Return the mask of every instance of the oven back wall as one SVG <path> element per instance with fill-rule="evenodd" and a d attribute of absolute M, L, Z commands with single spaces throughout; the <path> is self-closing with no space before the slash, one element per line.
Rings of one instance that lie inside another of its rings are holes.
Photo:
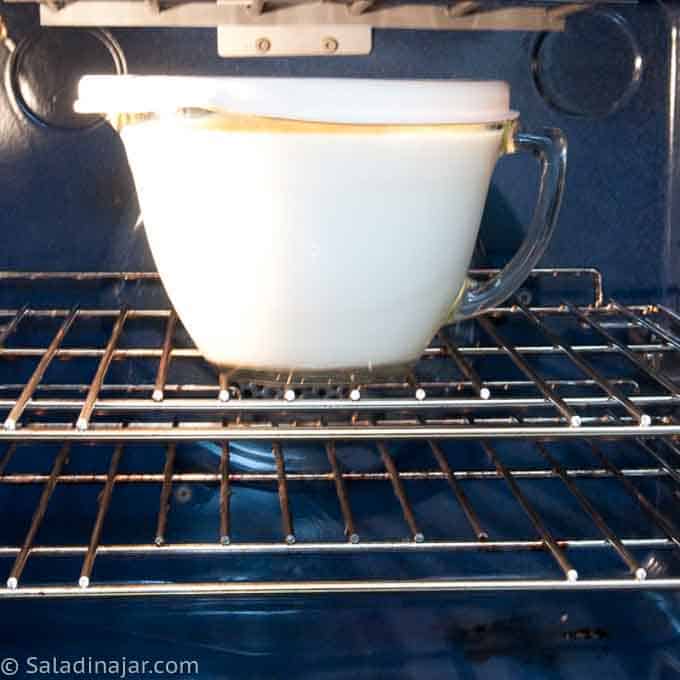
<path fill-rule="evenodd" d="M 465 77 L 505 79 L 512 85 L 512 106 L 520 111 L 525 130 L 560 126 L 569 138 L 569 166 L 566 195 L 556 235 L 543 264 L 602 268 L 609 293 L 631 301 L 663 298 L 671 302 L 674 290 L 673 185 L 671 23 L 661 5 L 603 7 L 571 18 L 566 33 L 540 36 L 528 33 L 376 31 L 371 56 L 224 60 L 216 56 L 215 30 L 117 29 L 111 32 L 130 73 L 437 78 Z M 70 28 L 39 32 L 34 6 L 2 6 L 12 39 L 19 44 L 19 57 L 9 60 L 7 50 L 0 48 L 0 65 L 5 71 L 4 87 L 0 91 L 0 224 L 6 245 L 0 257 L 0 268 L 46 270 L 126 270 L 153 269 L 122 144 L 106 124 L 66 129 L 83 124 L 69 112 L 76 80 L 84 72 L 115 72 L 116 64 L 96 37 L 75 38 Z M 535 196 L 535 169 L 530 159 L 511 158 L 500 161 L 488 200 L 477 261 L 479 265 L 503 263 L 519 242 Z"/>
<path fill-rule="evenodd" d="M 586 678 L 595 666 L 601 678 L 677 678 L 678 597 L 673 593 L 519 594 L 329 599 L 224 600 L 220 599 L 46 601 L 2 603 L 1 656 L 82 656 L 200 659 L 200 677 L 375 677 L 379 669 L 389 677 Z M 217 57 L 214 30 L 113 30 L 132 73 L 401 77 L 474 77 L 508 79 L 526 130 L 556 125 L 566 132 L 570 144 L 567 192 L 556 236 L 543 264 L 601 267 L 610 294 L 629 302 L 667 299 L 674 305 L 674 218 L 671 201 L 674 184 L 670 24 L 660 5 L 604 8 L 578 19 L 564 36 L 540 38 L 532 34 L 375 32 L 373 53 L 369 57 L 292 60 L 222 60 Z M 64 127 L 78 124 L 66 114 L 75 79 L 89 68 L 91 55 L 65 34 L 41 41 L 33 6 L 1 5 L 0 9 L 17 44 L 29 45 L 19 66 L 0 47 L 0 65 L 5 76 L 0 93 L 0 226 L 4 239 L 0 268 L 42 270 L 144 270 L 153 268 L 123 150 L 114 132 L 105 125 L 73 130 Z M 477 264 L 501 263 L 518 243 L 535 195 L 535 169 L 529 159 L 504 159 L 499 165 L 487 206 Z M 98 54 L 95 64 L 107 71 L 114 67 Z"/>

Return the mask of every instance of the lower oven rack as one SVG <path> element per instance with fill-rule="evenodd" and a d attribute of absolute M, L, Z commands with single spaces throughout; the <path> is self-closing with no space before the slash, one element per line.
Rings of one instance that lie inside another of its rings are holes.
<path fill-rule="evenodd" d="M 526 287 L 515 304 L 475 320 L 462 339 L 443 330 L 410 374 L 376 382 L 338 374 L 324 382 L 293 374 L 249 379 L 216 374 L 201 360 L 169 307 L 108 306 L 108 297 L 92 297 L 93 286 L 113 285 L 120 301 L 126 286 L 159 285 L 155 274 L 3 273 L 0 280 L 7 302 L 0 339 L 0 440 L 0 501 L 6 521 L 0 533 L 0 569 L 6 568 L 4 598 L 181 595 L 268 595 L 521 590 L 674 589 L 680 587 L 680 536 L 677 500 L 680 496 L 679 431 L 674 414 L 680 394 L 673 379 L 680 343 L 675 312 L 660 306 L 605 302 L 599 271 L 591 269 L 536 270 L 531 280 L 540 288 L 546 278 L 561 292 L 577 281 L 576 303 L 543 301 L 551 293 Z M 44 285 L 72 287 L 76 300 L 60 307 L 14 300 Z M 270 457 L 261 470 L 241 470 L 234 460 L 242 443 L 255 441 Z M 301 464 L 297 447 L 306 445 L 315 463 Z M 210 462 L 195 457 L 195 450 L 210 450 Z"/>

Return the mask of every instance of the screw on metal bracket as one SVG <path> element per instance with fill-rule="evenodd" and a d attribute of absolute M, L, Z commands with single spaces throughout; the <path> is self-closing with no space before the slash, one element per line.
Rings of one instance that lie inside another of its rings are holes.
<path fill-rule="evenodd" d="M 261 37 L 256 40 L 256 48 L 258 52 L 264 53 L 268 52 L 271 48 L 271 41 L 265 37 Z"/>
<path fill-rule="evenodd" d="M 337 51 L 339 47 L 339 44 L 337 39 L 331 36 L 322 38 L 322 46 L 324 50 L 329 53 L 333 53 Z"/>

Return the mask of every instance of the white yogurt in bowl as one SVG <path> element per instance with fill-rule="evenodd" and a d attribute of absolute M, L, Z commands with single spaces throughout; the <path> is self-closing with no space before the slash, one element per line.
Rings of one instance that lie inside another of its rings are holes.
<path fill-rule="evenodd" d="M 87 77 L 81 83 L 78 110 L 106 112 L 120 130 L 132 170 L 151 250 L 169 295 L 188 332 L 207 358 L 220 366 L 307 371 L 378 367 L 415 362 L 441 324 L 452 318 L 474 314 L 510 295 L 543 251 L 555 220 L 561 190 L 559 138 L 519 142 L 543 153 L 543 182 L 532 233 L 508 271 L 480 289 L 472 289 L 467 274 L 493 169 L 500 153 L 512 147 L 511 134 L 516 114 L 509 109 L 509 88 L 502 82 L 136 77 Z"/>

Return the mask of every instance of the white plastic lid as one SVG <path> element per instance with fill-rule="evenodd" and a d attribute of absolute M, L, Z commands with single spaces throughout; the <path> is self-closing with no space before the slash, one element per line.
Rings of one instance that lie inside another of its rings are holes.
<path fill-rule="evenodd" d="M 372 124 L 478 123 L 496 122 L 516 118 L 518 114 L 509 108 L 510 93 L 508 84 L 501 81 L 437 80 L 394 80 L 338 78 L 276 78 L 114 75 L 110 76 L 85 76 L 80 81 L 75 111 L 82 113 L 142 113 L 172 111 L 182 108 L 202 108 L 223 110 L 233 113 L 318 122 Z"/>

